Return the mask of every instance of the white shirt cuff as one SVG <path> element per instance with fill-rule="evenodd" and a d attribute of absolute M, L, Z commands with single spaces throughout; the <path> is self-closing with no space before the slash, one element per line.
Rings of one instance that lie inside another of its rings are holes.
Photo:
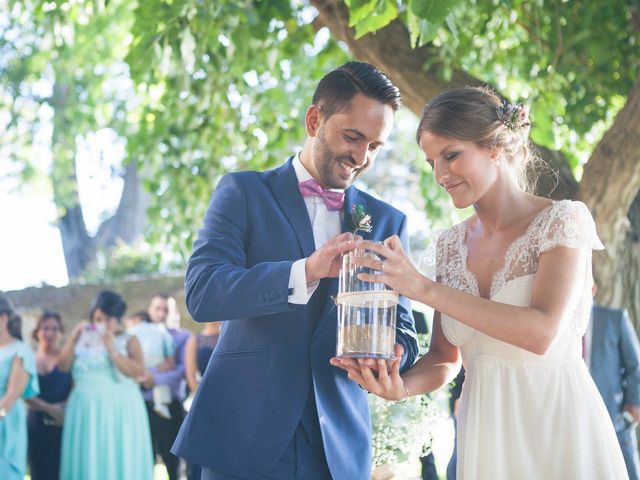
<path fill-rule="evenodd" d="M 319 281 L 316 281 L 307 286 L 305 267 L 306 257 L 293 263 L 291 267 L 288 288 L 292 290 L 292 294 L 288 296 L 288 302 L 295 304 L 306 304 L 319 285 Z"/>

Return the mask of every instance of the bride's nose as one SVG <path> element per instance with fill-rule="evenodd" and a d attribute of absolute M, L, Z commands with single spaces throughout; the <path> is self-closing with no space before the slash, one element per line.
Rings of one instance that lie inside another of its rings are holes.
<path fill-rule="evenodd" d="M 445 162 L 439 160 L 435 160 L 434 163 L 434 177 L 436 181 L 440 186 L 444 185 L 449 178 L 449 172 L 446 166 Z"/>

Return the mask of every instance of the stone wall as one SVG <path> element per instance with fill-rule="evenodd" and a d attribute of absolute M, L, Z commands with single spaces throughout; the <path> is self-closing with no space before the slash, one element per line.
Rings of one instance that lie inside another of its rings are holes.
<path fill-rule="evenodd" d="M 44 286 L 27 288 L 23 290 L 4 292 L 23 319 L 23 339 L 29 338 L 34 328 L 39 314 L 44 310 L 52 310 L 61 314 L 66 331 L 79 321 L 87 319 L 89 306 L 98 292 L 104 289 L 110 289 L 122 295 L 128 305 L 127 313 L 131 313 L 141 310 L 146 310 L 152 295 L 159 292 L 165 292 L 175 297 L 177 310 L 173 315 L 179 315 L 182 327 L 194 331 L 200 331 L 200 325 L 192 320 L 186 309 L 183 286 L 184 278 L 180 276 L 165 276 L 161 277 L 134 277 L 106 284 L 76 285 L 70 285 L 63 287 Z"/>

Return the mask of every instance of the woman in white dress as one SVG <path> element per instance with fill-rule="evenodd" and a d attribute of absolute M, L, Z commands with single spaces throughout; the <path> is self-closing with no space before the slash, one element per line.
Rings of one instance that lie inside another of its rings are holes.
<path fill-rule="evenodd" d="M 349 376 L 369 391 L 393 401 L 439 389 L 457 374 L 462 360 L 466 370 L 458 418 L 458 478 L 478 480 L 628 479 L 623 458 L 608 414 L 581 356 L 581 341 L 590 315 L 592 278 L 591 250 L 603 248 L 596 234 L 593 219 L 583 203 L 566 200 L 556 202 L 529 194 L 521 187 L 518 175 L 530 160 L 527 110 L 521 105 L 510 105 L 486 88 L 453 89 L 436 97 L 426 106 L 416 135 L 438 182 L 449 193 L 456 208 L 474 207 L 475 215 L 447 230 L 435 241 L 435 282 L 420 273 L 406 256 L 397 237 L 388 238 L 383 245 L 363 241 L 360 246 L 382 254 L 384 262 L 363 259 L 362 263 L 383 273 L 360 276 L 364 280 L 384 282 L 399 293 L 435 308 L 431 349 L 406 374 L 399 375 L 400 346 L 396 346 L 397 358 L 388 365 L 384 361 L 332 359 L 332 364 L 349 370 Z"/>

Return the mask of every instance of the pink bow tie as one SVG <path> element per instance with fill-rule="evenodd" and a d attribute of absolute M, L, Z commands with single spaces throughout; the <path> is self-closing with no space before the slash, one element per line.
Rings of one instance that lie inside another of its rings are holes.
<path fill-rule="evenodd" d="M 344 202 L 344 192 L 337 192 L 323 189 L 317 181 L 312 179 L 311 179 L 298 183 L 298 189 L 303 196 L 317 196 L 322 198 L 326 206 L 328 211 L 336 211 L 342 209 Z"/>

